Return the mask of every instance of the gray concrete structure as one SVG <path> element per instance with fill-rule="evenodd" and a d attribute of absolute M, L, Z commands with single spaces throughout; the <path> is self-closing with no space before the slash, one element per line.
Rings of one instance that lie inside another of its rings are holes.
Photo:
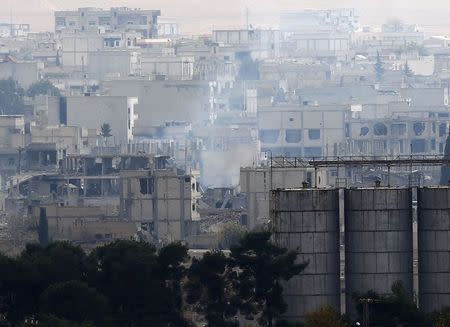
<path fill-rule="evenodd" d="M 345 255 L 346 305 L 347 313 L 351 316 L 355 314 L 355 307 L 352 296 L 355 292 L 362 293 L 372 290 L 381 295 L 391 294 L 391 287 L 394 282 L 401 281 L 408 297 L 413 298 L 413 251 L 412 228 L 412 196 L 411 189 L 381 188 L 366 188 L 364 189 L 349 189 L 345 191 Z"/>
<path fill-rule="evenodd" d="M 120 80 L 104 81 L 101 85 L 101 90 L 105 93 L 112 96 L 119 96 L 138 97 L 140 103 L 135 106 L 140 119 L 136 121 L 136 127 L 141 127 L 146 128 L 154 126 L 158 126 L 168 121 L 204 121 L 209 119 L 210 111 L 210 90 L 209 83 L 205 81 L 153 81 L 138 79 L 131 79 L 127 80 Z"/>
<path fill-rule="evenodd" d="M 297 321 L 304 321 L 305 314 L 328 304 L 340 312 L 340 270 L 339 261 L 340 257 L 339 246 L 339 191 L 334 189 L 287 189 L 271 191 L 271 214 L 273 225 L 275 242 L 280 246 L 290 249 L 298 249 L 300 253 L 298 261 L 309 261 L 308 266 L 301 274 L 291 279 L 284 288 L 284 295 L 289 307 L 284 315 L 286 319 Z"/>
<path fill-rule="evenodd" d="M 418 268 L 419 276 L 419 307 L 426 312 L 430 312 L 442 309 L 450 304 L 450 199 L 450 188 L 446 187 L 436 187 L 432 188 L 418 188 L 418 244 L 419 264 Z"/>

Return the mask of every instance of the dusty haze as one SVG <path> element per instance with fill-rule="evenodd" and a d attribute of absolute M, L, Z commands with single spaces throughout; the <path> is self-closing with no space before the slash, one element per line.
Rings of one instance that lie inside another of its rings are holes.
<path fill-rule="evenodd" d="M 209 33 L 213 27 L 220 28 L 243 26 L 245 19 L 245 8 L 248 7 L 250 21 L 254 26 L 273 27 L 277 26 L 280 11 L 299 10 L 307 8 L 323 8 L 352 7 L 357 9 L 361 16 L 363 22 L 369 24 L 380 24 L 390 17 L 398 17 L 408 23 L 418 23 L 427 34 L 450 34 L 450 23 L 448 19 L 450 12 L 450 2 L 443 0 L 430 0 L 426 1 L 418 0 L 342 0 L 338 1 L 326 0 L 224 0 L 156 0 L 152 1 L 134 0 L 1 0 L 2 5 L 0 9 L 0 21 L 9 22 L 12 18 L 14 22 L 23 23 L 31 23 L 34 31 L 53 30 L 53 10 L 73 9 L 84 6 L 106 7 L 119 6 L 137 7 L 148 9 L 161 9 L 163 18 L 173 18 L 179 22 L 183 33 Z"/>

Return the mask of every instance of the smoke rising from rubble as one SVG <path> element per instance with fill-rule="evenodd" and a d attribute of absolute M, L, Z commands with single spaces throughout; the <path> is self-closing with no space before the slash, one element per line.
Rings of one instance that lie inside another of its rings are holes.
<path fill-rule="evenodd" d="M 228 152 L 210 151 L 203 151 L 201 157 L 202 167 L 202 183 L 207 187 L 236 187 L 239 183 L 240 167 L 244 167 L 253 166 L 257 157 L 254 148 L 248 145 L 241 145 Z"/>

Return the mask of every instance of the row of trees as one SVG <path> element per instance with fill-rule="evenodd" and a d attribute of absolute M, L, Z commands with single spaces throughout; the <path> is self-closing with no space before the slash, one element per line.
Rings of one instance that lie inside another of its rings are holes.
<path fill-rule="evenodd" d="M 382 60 L 381 56 L 378 52 L 377 54 L 376 61 L 374 65 L 374 69 L 376 74 L 377 79 L 380 81 L 383 77 L 386 71 L 384 67 L 385 63 Z M 403 74 L 407 77 L 411 77 L 415 74 L 414 73 L 411 69 L 408 63 L 408 61 L 406 61 L 404 66 L 403 69 Z"/>
<path fill-rule="evenodd" d="M 18 257 L 12 258 L 0 255 L 0 326 L 43 326 L 54 327 L 127 326 L 132 327 L 151 326 L 186 327 L 191 326 L 196 314 L 210 326 L 225 327 L 239 326 L 238 317 L 256 322 L 260 326 L 304 326 L 299 324 L 291 325 L 280 318 L 286 307 L 283 297 L 283 282 L 300 273 L 308 263 L 297 263 L 297 252 L 280 248 L 271 243 L 269 232 L 245 233 L 236 244 L 234 239 L 229 254 L 225 255 L 222 251 L 211 251 L 190 259 L 187 248 L 180 243 L 170 244 L 158 250 L 149 243 L 129 241 L 119 241 L 97 248 L 87 256 L 80 247 L 64 242 L 56 242 L 45 246 L 29 245 Z M 450 309 L 429 315 L 422 313 L 406 294 L 401 283 L 394 283 L 391 296 L 381 296 L 373 292 L 353 295 L 359 314 L 358 321 L 362 323 L 363 316 L 370 321 L 370 326 L 396 327 L 400 326 L 421 327 L 437 327 L 450 326 Z M 307 314 L 304 327 L 347 327 L 356 325 L 331 307 L 324 307 Z M 368 306 L 369 315 L 364 315 L 364 300 L 370 299 Z"/>
<path fill-rule="evenodd" d="M 11 326 L 37 325 L 42 326 L 119 326 L 139 327 L 148 326 L 192 326 L 185 313 L 195 313 L 201 317 L 211 326 L 238 326 L 237 315 L 242 314 L 248 319 L 257 320 L 260 326 L 273 326 L 287 307 L 282 297 L 282 282 L 301 272 L 307 263 L 296 264 L 297 252 L 279 248 L 270 242 L 270 232 L 247 233 L 226 257 L 221 251 L 208 252 L 199 258 L 194 258 L 189 262 L 187 248 L 179 243 L 170 244 L 158 250 L 150 244 L 142 242 L 118 241 L 98 248 L 87 256 L 80 247 L 62 242 L 52 243 L 46 246 L 30 245 L 16 258 L 0 256 L 0 325 Z"/>
<path fill-rule="evenodd" d="M 60 92 L 52 83 L 47 80 L 43 80 L 35 83 L 30 86 L 26 91 L 14 80 L 10 78 L 11 79 L 6 79 L 0 80 L 0 110 L 2 114 L 23 114 L 25 109 L 24 96 L 34 97 L 38 95 L 46 95 L 59 96 Z"/>

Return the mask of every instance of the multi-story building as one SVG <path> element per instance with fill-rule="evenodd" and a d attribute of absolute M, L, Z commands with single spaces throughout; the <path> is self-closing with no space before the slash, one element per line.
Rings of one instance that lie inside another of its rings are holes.
<path fill-rule="evenodd" d="M 160 10 L 148 10 L 132 9 L 124 7 L 121 7 L 108 10 L 93 8 L 80 8 L 75 11 L 55 11 L 55 30 L 57 34 L 70 33 L 94 33 L 99 34 L 111 32 L 122 32 L 135 31 L 141 33 L 143 38 L 156 38 L 158 31 L 158 17 L 161 15 Z"/>
<path fill-rule="evenodd" d="M 258 108 L 258 124 L 259 136 L 262 152 L 269 151 L 273 156 L 312 157 L 317 157 L 337 155 L 341 152 L 340 145 L 344 138 L 344 127 L 345 119 L 349 106 L 341 105 L 325 105 L 321 106 L 280 104 L 275 106 L 262 106 Z"/>

